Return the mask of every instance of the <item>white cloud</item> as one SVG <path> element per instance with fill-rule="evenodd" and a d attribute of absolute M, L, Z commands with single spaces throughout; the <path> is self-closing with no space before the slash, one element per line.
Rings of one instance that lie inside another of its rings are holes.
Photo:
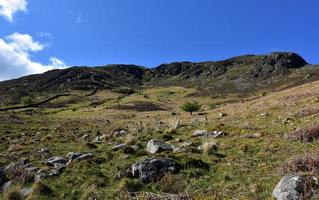
<path fill-rule="evenodd" d="M 27 9 L 27 1 L 25 0 L 0 0 L 0 16 L 2 16 L 8 20 L 8 21 L 12 22 L 13 20 L 13 16 L 16 12 L 21 11 L 26 11 Z"/>
<path fill-rule="evenodd" d="M 31 53 L 43 50 L 44 46 L 41 44 L 33 40 L 31 36 L 27 34 L 14 33 L 14 34 L 8 36 L 4 38 L 5 39 L 0 38 L 0 81 L 19 77 L 25 75 L 40 73 L 50 70 L 55 69 L 62 69 L 68 67 L 65 63 L 57 58 L 53 57 L 49 59 L 50 63 L 46 65 L 35 61 L 31 60 Z"/>

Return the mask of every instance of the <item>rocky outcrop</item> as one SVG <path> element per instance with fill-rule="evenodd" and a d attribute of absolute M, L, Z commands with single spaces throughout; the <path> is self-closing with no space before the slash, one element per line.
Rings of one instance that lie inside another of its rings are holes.
<path fill-rule="evenodd" d="M 276 186 L 273 191 L 273 197 L 274 197 L 278 200 L 292 200 L 309 199 L 313 198 L 316 192 L 319 188 L 318 181 L 315 177 L 307 176 L 284 176 Z"/>
<path fill-rule="evenodd" d="M 289 69 L 298 68 L 305 66 L 307 63 L 302 57 L 295 53 L 275 52 L 273 52 L 263 57 L 263 59 L 256 63 L 252 68 L 249 73 L 254 77 L 257 78 L 267 78 L 273 75 L 279 75 L 287 73 Z"/>
<path fill-rule="evenodd" d="M 132 165 L 131 170 L 131 172 L 133 177 L 138 178 L 144 183 L 155 182 L 161 179 L 165 174 L 170 173 L 177 173 L 180 171 L 181 167 L 177 162 L 172 159 L 164 158 L 148 158 L 144 160 L 136 163 Z"/>

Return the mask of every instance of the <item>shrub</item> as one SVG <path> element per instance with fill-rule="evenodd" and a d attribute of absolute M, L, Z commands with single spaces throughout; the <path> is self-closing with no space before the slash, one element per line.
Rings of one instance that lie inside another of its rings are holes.
<path fill-rule="evenodd" d="M 282 167 L 283 171 L 286 172 L 308 172 L 317 173 L 319 169 L 319 155 L 317 151 L 316 153 L 310 154 L 308 153 L 306 154 L 293 157 L 287 161 L 286 161 Z"/>
<path fill-rule="evenodd" d="M 25 96 L 21 98 L 21 104 L 25 105 L 29 105 L 33 103 L 33 101 L 31 97 L 29 96 Z"/>
<path fill-rule="evenodd" d="M 319 124 L 314 124 L 307 127 L 299 129 L 295 131 L 291 132 L 287 134 L 286 133 L 286 138 L 292 140 L 300 140 L 303 142 L 311 142 L 319 138 Z"/>
<path fill-rule="evenodd" d="M 115 89 L 116 92 L 123 94 L 134 94 L 135 92 L 135 90 L 131 88 L 123 87 L 121 88 Z"/>
<path fill-rule="evenodd" d="M 182 105 L 181 108 L 183 111 L 191 113 L 189 114 L 192 115 L 192 113 L 200 110 L 201 106 L 198 102 L 194 101 L 192 102 L 187 102 Z"/>

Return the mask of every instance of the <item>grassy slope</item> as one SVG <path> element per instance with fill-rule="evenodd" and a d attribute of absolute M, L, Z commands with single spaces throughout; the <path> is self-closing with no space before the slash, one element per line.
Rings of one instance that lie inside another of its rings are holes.
<path fill-rule="evenodd" d="M 109 91 L 102 91 L 90 97 L 84 97 L 84 93 L 78 92 L 71 97 L 65 97 L 52 103 L 51 108 L 37 109 L 31 116 L 27 112 L 5 113 L 0 113 L 0 135 L 1 139 L 0 152 L 0 163 L 5 164 L 9 163 L 13 157 L 20 158 L 25 157 L 29 158 L 35 166 L 41 166 L 39 159 L 31 156 L 33 151 L 46 147 L 50 149 L 53 155 L 63 155 L 71 151 L 89 151 L 94 153 L 101 162 L 82 162 L 69 167 L 58 179 L 49 179 L 44 182 L 54 190 L 53 196 L 39 196 L 34 199 L 78 199 L 92 193 L 98 197 L 112 199 L 116 196 L 124 195 L 125 191 L 124 186 L 128 185 L 139 186 L 137 181 L 115 179 L 116 174 L 127 166 L 149 155 L 144 150 L 149 139 L 156 138 L 162 138 L 165 133 L 179 118 L 184 126 L 175 133 L 169 133 L 175 138 L 170 142 L 178 147 L 177 137 L 200 144 L 205 140 L 190 138 L 192 131 L 196 129 L 221 130 L 228 132 L 229 136 L 215 140 L 220 146 L 216 155 L 208 155 L 197 153 L 181 153 L 161 154 L 174 158 L 182 163 L 193 158 L 201 159 L 211 166 L 209 170 L 194 168 L 185 169 L 178 175 L 167 175 L 162 182 L 140 186 L 139 191 L 160 192 L 172 193 L 187 192 L 196 194 L 198 198 L 217 199 L 271 199 L 271 191 L 283 174 L 280 169 L 281 165 L 292 156 L 317 149 L 316 144 L 307 144 L 287 141 L 282 138 L 283 134 L 296 128 L 305 126 L 318 120 L 318 116 L 314 115 L 306 117 L 295 117 L 295 114 L 307 108 L 312 109 L 319 106 L 319 81 L 278 92 L 271 93 L 264 96 L 259 95 L 255 100 L 243 99 L 239 102 L 221 104 L 235 98 L 230 96 L 221 97 L 212 99 L 207 97 L 187 97 L 195 90 L 178 87 L 144 89 L 138 93 L 125 97 Z M 90 149 L 80 138 L 83 134 L 88 134 L 91 141 L 95 139 L 96 133 L 109 134 L 117 128 L 126 128 L 136 138 L 138 143 L 141 147 L 136 154 L 125 158 L 122 152 L 112 152 L 112 146 L 123 139 L 112 138 L 97 145 L 97 149 Z M 166 111 L 141 112 L 113 110 L 112 106 L 129 103 L 135 101 L 148 101 L 158 104 L 167 109 Z M 207 121 L 203 117 L 198 115 L 191 117 L 186 113 L 181 112 L 179 108 L 182 103 L 191 100 L 199 101 L 203 106 L 203 112 L 207 112 Z M 15 138 L 21 138 L 21 133 L 26 133 L 25 141 L 17 144 L 8 144 Z M 140 121 L 144 122 L 144 130 L 136 133 L 136 124 Z M 262 137 L 251 139 L 242 136 L 259 132 Z M 220 118 L 218 112 L 228 113 L 226 117 Z M 35 137 L 39 137 L 39 142 L 33 143 L 29 142 Z M 172 110 L 181 115 L 172 116 Z M 286 118 L 292 118 L 292 122 L 288 124 Z M 270 115 L 266 116 L 259 115 L 266 112 Z M 211 105 L 219 105 L 216 109 Z M 157 126 L 161 120 L 163 125 Z M 96 102 L 95 106 L 90 104 Z M 58 105 L 62 107 L 53 108 Z"/>

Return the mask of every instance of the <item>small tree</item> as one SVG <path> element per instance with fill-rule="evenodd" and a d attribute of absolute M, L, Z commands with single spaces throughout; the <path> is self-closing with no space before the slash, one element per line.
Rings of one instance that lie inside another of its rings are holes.
<path fill-rule="evenodd" d="M 181 108 L 183 111 L 191 113 L 189 114 L 192 115 L 192 113 L 200 110 L 201 106 L 198 102 L 194 101 L 192 102 L 187 102 L 182 105 Z"/>

